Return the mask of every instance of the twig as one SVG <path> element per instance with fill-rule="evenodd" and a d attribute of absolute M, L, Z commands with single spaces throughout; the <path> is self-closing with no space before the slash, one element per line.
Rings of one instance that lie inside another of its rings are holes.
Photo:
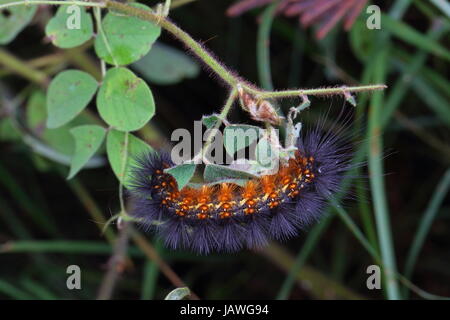
<path fill-rule="evenodd" d="M 10 70 L 20 75 L 29 80 L 42 86 L 46 86 L 49 82 L 49 79 L 46 74 L 38 70 L 34 69 L 25 62 L 20 60 L 13 55 L 6 51 L 7 50 L 0 49 L 0 64 L 4 66 L 5 68 Z"/>
<path fill-rule="evenodd" d="M 312 268 L 304 265 L 298 274 L 296 274 L 296 281 L 302 286 L 308 284 L 309 289 L 316 297 L 328 299 L 332 299 L 338 297 L 347 299 L 358 300 L 365 299 L 365 298 L 345 287 L 339 283 L 329 278 Z M 289 272 L 294 264 L 294 258 L 283 248 L 275 244 L 271 244 L 259 253 L 267 258 L 276 265 L 286 272 Z"/>
<path fill-rule="evenodd" d="M 90 194 L 86 189 L 82 183 L 76 178 L 67 181 L 69 186 L 76 195 L 98 226 L 100 230 L 104 232 L 105 237 L 110 244 L 114 243 L 116 237 L 112 229 L 107 229 L 103 231 L 103 227 L 107 222 L 101 211 L 95 201 Z"/>
<path fill-rule="evenodd" d="M 188 287 L 171 268 L 160 256 L 153 246 L 138 232 L 131 228 L 131 237 L 136 244 L 144 253 L 148 258 L 156 263 L 161 271 L 169 280 L 175 287 Z M 191 295 L 188 297 L 192 300 L 199 300 L 199 298 L 191 289 Z"/>
<path fill-rule="evenodd" d="M 108 268 L 107 272 L 104 277 L 98 292 L 97 300 L 107 300 L 111 299 L 114 291 L 115 286 L 122 272 L 124 271 L 127 258 L 126 255 L 128 247 L 129 235 L 130 237 L 129 230 L 130 230 L 128 222 L 124 222 L 121 230 L 115 244 L 113 253 L 108 262 Z"/>

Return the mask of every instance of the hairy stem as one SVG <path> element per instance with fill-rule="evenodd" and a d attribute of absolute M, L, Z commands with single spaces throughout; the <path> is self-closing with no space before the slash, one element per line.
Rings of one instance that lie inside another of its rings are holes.
<path fill-rule="evenodd" d="M 292 90 L 272 91 L 266 91 L 246 90 L 255 94 L 256 98 L 263 99 L 283 98 L 294 97 L 299 97 L 303 95 L 308 96 L 335 95 L 340 94 L 344 95 L 345 93 L 358 92 L 381 90 L 387 88 L 387 86 L 383 84 L 377 84 L 373 85 L 369 85 L 348 87 L 348 86 L 333 87 L 312 89 L 296 89 Z"/>
<path fill-rule="evenodd" d="M 155 23 L 170 33 L 179 40 L 190 50 L 195 54 L 221 78 L 225 83 L 234 88 L 240 80 L 229 72 L 226 68 L 188 34 L 166 18 L 149 11 L 133 7 L 118 2 L 107 0 L 106 2 L 106 7 L 115 11 Z"/>
<path fill-rule="evenodd" d="M 312 89 L 304 89 L 273 91 L 267 91 L 257 88 L 230 71 L 223 65 L 199 43 L 193 39 L 190 35 L 173 23 L 163 15 L 147 10 L 145 10 L 111 0 L 107 0 L 101 2 L 65 1 L 49 0 L 24 0 L 0 5 L 0 10 L 9 7 L 21 5 L 36 5 L 40 4 L 61 5 L 81 5 L 79 6 L 106 8 L 129 16 L 133 16 L 154 23 L 158 25 L 170 33 L 190 50 L 224 82 L 234 90 L 239 86 L 245 91 L 254 95 L 259 99 L 297 97 L 303 95 L 325 95 L 348 94 L 354 92 L 377 90 L 381 90 L 387 87 L 381 84 L 351 87 L 340 87 Z"/>

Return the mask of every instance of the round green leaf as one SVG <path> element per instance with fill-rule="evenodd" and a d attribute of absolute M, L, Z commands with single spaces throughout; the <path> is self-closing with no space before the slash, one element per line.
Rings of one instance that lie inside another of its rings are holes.
<path fill-rule="evenodd" d="M 63 164 L 69 166 L 75 149 L 75 145 L 73 137 L 70 133 L 70 129 L 80 125 L 95 124 L 95 122 L 91 117 L 81 114 L 69 123 L 55 129 L 50 129 L 46 127 L 47 112 L 46 107 L 46 98 L 44 92 L 37 90 L 31 94 L 26 107 L 26 123 L 27 127 L 33 134 L 36 137 L 29 141 L 29 144 L 32 145 L 35 154 L 39 154 L 49 159 Z M 88 168 L 98 167 L 104 164 L 102 157 L 92 157 L 84 167 Z"/>
<path fill-rule="evenodd" d="M 152 94 L 146 83 L 141 79 L 137 77 L 129 70 L 125 68 L 114 68 L 109 70 L 106 74 L 102 85 L 97 96 L 97 107 L 101 116 L 108 124 L 121 131 L 133 131 L 142 128 L 153 116 L 155 112 L 155 106 Z"/>
<path fill-rule="evenodd" d="M 70 132 L 74 138 L 75 142 L 75 150 L 74 154 L 72 158 L 70 170 L 69 174 L 68 179 L 71 179 L 88 161 L 95 153 L 101 145 L 103 141 L 105 136 L 106 130 L 100 126 L 96 125 L 83 125 L 71 129 Z"/>
<path fill-rule="evenodd" d="M 150 22 L 134 17 L 120 15 L 110 12 L 104 18 L 102 22 L 102 32 L 99 33 L 95 41 L 95 50 L 98 56 L 110 64 L 117 65 L 126 65 L 135 62 L 147 54 L 155 40 L 159 37 L 161 31 L 160 27 Z M 130 4 L 133 6 L 150 11 L 150 8 L 141 4 Z"/>
<path fill-rule="evenodd" d="M 133 64 L 133 67 L 141 73 L 143 77 L 159 85 L 166 85 L 178 83 L 185 78 L 193 78 L 197 76 L 200 70 L 200 68 L 196 61 L 181 51 L 161 43 L 157 42 L 146 56 Z"/>
<path fill-rule="evenodd" d="M 48 23 L 45 30 L 47 36 L 55 46 L 62 48 L 72 48 L 80 45 L 89 40 L 93 35 L 93 24 L 91 15 L 82 7 L 74 5 L 69 6 L 62 6 L 58 9 L 56 14 Z"/>
<path fill-rule="evenodd" d="M 47 96 L 47 110 L 48 114 L 47 123 L 47 128 L 55 128 L 65 124 L 77 116 L 88 104 L 97 90 L 98 83 L 92 76 L 84 72 L 76 70 L 69 70 L 59 73 L 52 81 L 48 89 Z"/>
<path fill-rule="evenodd" d="M 126 148 L 126 133 L 115 130 L 110 130 L 107 135 L 107 140 L 106 144 L 108 159 L 112 168 L 118 179 L 122 181 L 125 186 L 128 186 L 130 182 L 130 171 L 136 164 L 135 157 L 145 153 L 152 152 L 152 148 L 146 143 L 133 135 L 128 133 L 128 145 Z M 127 151 L 126 158 L 125 171 L 124 169 L 125 174 L 122 172 L 125 155 L 125 151 Z"/>
<path fill-rule="evenodd" d="M 186 163 L 188 164 L 183 164 L 176 166 L 175 166 L 164 171 L 166 172 L 173 176 L 177 182 L 178 188 L 180 190 L 186 185 L 187 185 L 193 176 L 195 172 L 196 166 L 196 164 L 192 164 Z"/>
<path fill-rule="evenodd" d="M 6 44 L 12 41 L 23 28 L 30 22 L 34 15 L 37 9 L 37 6 L 31 5 L 27 6 L 23 5 L 21 6 L 16 6 L 0 10 L 0 44 Z M 0 0 L 0 5 L 15 2 L 15 0 Z"/>

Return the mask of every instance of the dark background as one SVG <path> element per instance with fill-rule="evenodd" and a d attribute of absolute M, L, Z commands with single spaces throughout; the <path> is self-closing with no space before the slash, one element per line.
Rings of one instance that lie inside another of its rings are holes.
<path fill-rule="evenodd" d="M 106 219 L 119 211 L 118 182 L 108 165 L 101 168 L 81 171 L 74 180 L 66 181 L 67 168 L 36 155 L 21 139 L 9 140 L 2 138 L 0 146 L 0 297 L 8 299 L 24 298 L 91 299 L 95 298 L 107 268 L 109 252 L 100 253 L 92 246 L 107 243 L 98 228 L 98 222 L 89 215 L 87 208 L 94 205 L 85 199 L 88 193 Z M 385 152 L 385 193 L 387 198 L 398 269 L 402 274 L 407 255 L 425 211 L 436 191 L 436 187 L 450 163 L 448 128 L 428 102 L 435 96 L 424 96 L 410 86 L 382 135 Z M 277 243 L 259 252 L 245 251 L 232 255 L 197 256 L 188 252 L 172 252 L 162 247 L 149 234 L 146 239 L 155 246 L 165 261 L 201 299 L 275 299 L 292 266 L 292 259 L 301 253 L 309 233 L 306 229 L 302 235 L 285 243 Z M 271 34 L 271 68 L 275 88 L 311 88 L 341 84 L 354 85 L 360 83 L 366 66 L 353 51 L 349 33 L 343 31 L 339 25 L 323 40 L 316 40 L 312 28 L 304 29 L 298 25 L 296 19 L 280 16 L 275 19 Z M 319 238 L 289 295 L 289 299 L 385 298 L 385 290 L 369 291 L 366 287 L 366 268 L 375 262 L 342 221 L 331 209 L 331 222 Z M 259 83 L 256 59 L 256 41 L 260 9 L 250 11 L 237 18 L 229 18 L 224 13 L 232 1 L 220 0 L 198 0 L 171 12 L 171 19 L 212 51 L 229 67 L 253 83 Z M 162 146 L 175 128 L 192 129 L 193 121 L 219 110 L 226 96 L 226 88 L 204 71 L 194 79 L 188 79 L 174 85 L 162 86 L 150 83 L 157 107 L 156 115 L 149 124 L 154 135 L 142 130 L 140 136 L 155 147 Z M 416 265 L 411 281 L 423 290 L 442 296 L 450 296 L 450 228 L 450 204 L 447 197 L 439 208 Z M 125 264 L 113 295 L 115 299 L 164 298 L 174 287 L 131 242 L 136 254 Z M 2 49 L 25 61 L 61 50 L 45 42 L 42 27 L 54 8 L 41 7 L 33 22 L 13 42 Z M 402 20 L 404 24 L 424 34 L 434 20 L 448 18 L 429 2 L 413 1 Z M 391 39 L 386 96 L 391 95 L 393 86 L 404 74 L 395 66 L 395 61 L 411 62 L 403 57 L 415 55 L 420 49 L 398 36 Z M 416 76 L 429 84 L 435 94 L 443 98 L 444 108 L 449 110 L 449 91 L 439 87 L 424 68 L 435 73 L 448 83 L 448 61 L 431 52 Z M 361 209 L 368 212 L 375 226 L 369 179 L 363 179 L 360 191 L 354 189 L 355 199 L 344 201 L 344 208 L 362 230 Z M 38 86 L 17 75 L 6 72 L 0 75 L 3 108 L 28 86 Z M 339 97 L 312 99 L 312 106 L 305 114 L 305 123 L 331 109 L 331 115 L 342 108 L 344 101 Z M 70 291 L 65 288 L 66 267 L 74 263 L 82 268 L 82 291 Z M 359 107 L 363 132 L 367 127 L 367 110 L 370 100 L 365 97 Z M 232 121 L 252 123 L 242 111 L 236 110 L 231 114 Z M 50 75 L 75 64 L 68 60 L 46 71 Z M 178 42 L 164 32 L 159 41 L 182 49 Z M 25 243 L 28 247 L 20 251 L 8 250 L 8 244 Z M 394 1 L 378 2 L 384 13 L 390 9 Z M 20 119 L 25 115 L 26 97 L 17 115 Z M 440 39 L 441 45 L 448 44 L 449 35 L 447 31 Z M 85 53 L 96 63 L 94 51 L 88 48 Z M 292 101 L 285 101 L 280 106 L 285 109 L 291 105 Z M 410 298 L 421 299 L 416 293 L 411 293 Z M 0 72 L 9 70 L 0 63 Z M 71 251 L 76 243 L 81 245 L 77 250 Z M 91 112 L 97 112 L 92 102 Z M 354 112 L 349 104 L 344 107 Z M 63 244 L 56 249 L 51 245 Z"/>

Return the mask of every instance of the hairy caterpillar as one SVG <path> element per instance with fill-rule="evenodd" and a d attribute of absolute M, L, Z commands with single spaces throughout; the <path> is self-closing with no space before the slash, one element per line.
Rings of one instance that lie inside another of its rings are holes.
<path fill-rule="evenodd" d="M 133 184 L 131 189 L 132 207 L 131 214 L 147 227 L 152 227 L 164 241 L 167 246 L 174 249 L 185 248 L 204 254 L 214 251 L 237 251 L 243 248 L 254 248 L 264 246 L 270 238 L 283 240 L 296 236 L 301 229 L 319 219 L 327 200 L 339 191 L 339 187 L 345 173 L 354 166 L 350 162 L 352 155 L 347 138 L 343 136 L 341 130 L 330 130 L 323 132 L 322 123 L 298 138 L 296 157 L 292 159 L 274 175 L 267 175 L 257 179 L 249 180 L 243 187 L 229 182 L 215 185 L 205 185 L 197 189 L 188 187 L 178 190 L 175 179 L 163 171 L 174 165 L 167 153 L 152 153 L 143 155 L 137 159 L 138 165 L 133 172 Z"/>

